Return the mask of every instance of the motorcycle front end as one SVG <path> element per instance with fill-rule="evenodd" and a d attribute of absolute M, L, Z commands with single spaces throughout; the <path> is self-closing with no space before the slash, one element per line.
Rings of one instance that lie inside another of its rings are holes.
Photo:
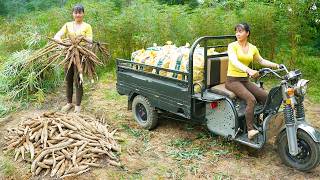
<path fill-rule="evenodd" d="M 281 87 L 283 98 L 283 103 L 284 107 L 283 110 L 284 114 L 285 126 L 282 130 L 277 137 L 277 149 L 281 159 L 286 165 L 297 169 L 301 171 L 310 171 L 318 166 L 320 161 L 320 132 L 307 123 L 305 116 L 304 104 L 303 103 L 307 88 L 308 80 L 302 79 L 300 71 L 293 71 L 289 72 L 285 69 L 287 73 L 282 79 L 281 83 Z"/>

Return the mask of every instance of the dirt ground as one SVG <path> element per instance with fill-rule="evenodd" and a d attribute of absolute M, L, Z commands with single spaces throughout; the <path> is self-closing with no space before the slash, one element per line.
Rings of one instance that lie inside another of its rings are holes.
<path fill-rule="evenodd" d="M 117 128 L 118 131 L 116 135 L 122 139 L 120 142 L 122 149 L 120 156 L 122 167 L 118 168 L 110 166 L 102 169 L 95 169 L 88 173 L 71 179 L 189 179 L 320 179 L 320 166 L 309 173 L 304 173 L 288 167 L 281 163 L 273 145 L 267 145 L 260 151 L 254 151 L 238 144 L 234 142 L 229 142 L 217 136 L 212 135 L 207 131 L 205 126 L 197 125 L 166 119 L 160 119 L 158 127 L 152 131 L 143 130 L 137 126 L 130 111 L 127 111 L 127 100 L 125 96 L 119 96 L 116 91 L 114 81 L 110 80 L 104 80 L 95 84 L 90 88 L 86 88 L 83 103 L 83 113 L 100 117 L 104 116 L 111 128 Z M 2 149 L 4 144 L 5 128 L 16 126 L 24 117 L 33 116 L 42 112 L 50 110 L 57 110 L 64 104 L 64 91 L 62 87 L 56 94 L 51 94 L 44 104 L 38 107 L 32 106 L 25 110 L 13 113 L 0 122 L 0 148 Z M 12 155 L 1 151 L 0 154 L 0 179 L 49 179 L 41 177 L 33 177 L 29 169 L 30 165 L 22 162 L 14 162 Z M 313 125 L 320 129 L 320 106 L 307 101 L 307 115 Z"/>

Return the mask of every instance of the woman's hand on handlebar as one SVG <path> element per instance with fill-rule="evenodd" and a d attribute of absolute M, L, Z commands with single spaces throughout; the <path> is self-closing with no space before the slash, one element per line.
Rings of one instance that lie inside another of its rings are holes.
<path fill-rule="evenodd" d="M 285 69 L 285 65 L 283 64 L 278 64 L 278 69 Z"/>
<path fill-rule="evenodd" d="M 248 68 L 250 69 L 246 69 L 248 70 L 246 71 L 250 77 L 255 78 L 257 78 L 259 76 L 259 72 L 255 70 Z"/>

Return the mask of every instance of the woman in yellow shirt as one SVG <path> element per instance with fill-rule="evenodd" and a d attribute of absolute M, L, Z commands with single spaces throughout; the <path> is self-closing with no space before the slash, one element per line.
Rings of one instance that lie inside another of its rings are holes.
<path fill-rule="evenodd" d="M 235 26 L 235 28 L 237 41 L 233 42 L 228 45 L 228 50 L 229 62 L 227 75 L 227 79 L 225 85 L 227 89 L 233 92 L 241 99 L 245 100 L 247 105 L 246 106 L 245 114 L 246 122 L 248 133 L 248 138 L 251 139 L 259 133 L 259 131 L 253 128 L 254 112 L 254 107 L 258 100 L 260 102 L 264 104 L 267 98 L 267 92 L 257 86 L 253 83 L 248 80 L 248 76 L 253 77 L 257 75 L 258 71 L 249 68 L 249 64 L 255 61 L 259 63 L 263 66 L 273 68 L 279 68 L 278 64 L 271 62 L 262 58 L 259 53 L 257 47 L 248 42 L 248 38 L 250 34 L 250 26 L 246 23 L 242 23 Z"/>
<path fill-rule="evenodd" d="M 84 37 L 87 41 L 92 42 L 93 37 L 92 30 L 91 26 L 83 21 L 84 17 L 84 9 L 83 5 L 79 4 L 78 4 L 73 7 L 73 8 L 72 12 L 74 20 L 75 21 L 69 22 L 68 22 L 58 31 L 54 37 L 54 39 L 58 41 L 62 41 L 62 38 L 66 38 L 80 36 L 84 36 Z M 64 112 L 70 111 L 69 110 L 73 107 L 72 103 L 73 87 L 74 80 L 75 78 L 78 82 L 74 83 L 76 84 L 76 100 L 75 113 L 80 113 L 80 106 L 83 94 L 83 85 L 82 87 L 83 79 L 82 74 L 79 75 L 79 77 L 74 77 L 75 73 L 74 72 L 75 65 L 74 67 L 73 63 L 69 70 L 65 68 L 66 77 L 66 81 L 67 89 L 66 87 L 67 100 L 67 104 L 60 109 Z"/>

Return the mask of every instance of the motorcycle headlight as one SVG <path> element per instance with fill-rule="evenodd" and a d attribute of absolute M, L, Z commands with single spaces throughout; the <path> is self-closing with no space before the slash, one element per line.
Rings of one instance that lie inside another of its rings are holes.
<path fill-rule="evenodd" d="M 295 94 L 299 96 L 304 96 L 306 94 L 307 88 L 307 84 L 309 81 L 310 80 L 300 79 L 297 84 L 296 88 L 295 89 Z"/>

